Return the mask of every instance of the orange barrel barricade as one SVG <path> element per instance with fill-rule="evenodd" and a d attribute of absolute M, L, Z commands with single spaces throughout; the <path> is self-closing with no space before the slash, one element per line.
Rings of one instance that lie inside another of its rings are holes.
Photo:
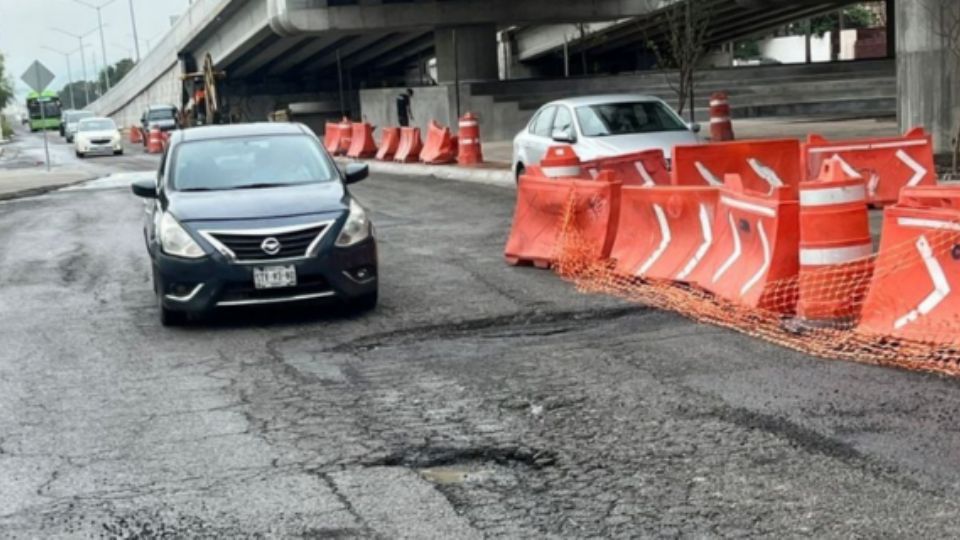
<path fill-rule="evenodd" d="M 456 142 L 448 127 L 442 126 L 432 119 L 429 125 L 426 139 L 419 157 L 421 162 L 429 164 L 440 164 L 451 163 L 456 160 Z"/>
<path fill-rule="evenodd" d="M 143 141 L 143 136 L 141 131 L 138 126 L 132 126 L 130 129 L 129 142 L 133 144 L 141 144 Z"/>
<path fill-rule="evenodd" d="M 324 146 L 331 155 L 335 155 L 339 152 L 341 131 L 340 124 L 333 122 L 326 122 L 324 132 Z"/>
<path fill-rule="evenodd" d="M 920 127 L 907 132 L 903 137 L 836 141 L 828 141 L 817 135 L 810 135 L 803 148 L 804 172 L 808 178 L 815 178 L 824 160 L 833 157 L 840 157 L 848 175 L 862 175 L 866 179 L 868 200 L 871 204 L 882 205 L 897 202 L 901 188 L 936 184 L 937 178 L 933 157 L 931 136 Z"/>
<path fill-rule="evenodd" d="M 149 132 L 147 140 L 146 153 L 163 153 L 163 140 L 161 132 L 159 128 L 152 128 Z"/>
<path fill-rule="evenodd" d="M 339 144 L 336 153 L 338 155 L 343 155 L 347 153 L 352 143 L 352 124 L 347 117 L 344 117 L 339 124 Z"/>
<path fill-rule="evenodd" d="M 393 159 L 399 147 L 400 141 L 400 127 L 386 127 L 381 129 L 381 138 L 380 145 L 375 158 L 381 161 L 388 161 Z"/>
<path fill-rule="evenodd" d="M 713 223 L 713 242 L 704 257 L 689 277 L 691 281 L 721 297 L 743 306 L 790 314 L 795 310 L 796 292 L 776 286 L 776 282 L 796 277 L 798 270 L 798 204 L 795 191 L 787 187 L 775 187 L 768 193 L 755 192 L 745 189 L 740 178 L 735 175 L 728 175 L 719 191 L 717 207 Z"/>
<path fill-rule="evenodd" d="M 955 347 L 960 345 L 960 203 L 960 187 L 932 187 L 904 188 L 899 202 L 885 209 L 880 247 L 874 265 L 873 276 L 863 306 L 858 333 Z"/>
<path fill-rule="evenodd" d="M 621 275 L 642 277 L 646 279 L 686 281 L 700 265 L 713 243 L 713 223 L 719 188 L 706 186 L 659 186 L 649 187 L 624 185 L 621 189 L 619 223 L 610 255 L 616 262 L 616 272 Z"/>
<path fill-rule="evenodd" d="M 794 190 L 802 179 L 800 142 L 795 139 L 777 140 L 746 140 L 694 145 L 685 145 L 673 147 L 671 180 L 674 185 L 722 185 L 724 176 L 729 174 L 739 176 L 748 190 L 766 192 L 781 186 L 789 186 Z"/>
<path fill-rule="evenodd" d="M 162 151 L 166 151 L 169 145 L 170 133 L 165 131 L 161 131 L 160 138 Z"/>
<path fill-rule="evenodd" d="M 582 167 L 591 177 L 595 178 L 601 170 L 613 170 L 624 185 L 642 185 L 646 186 L 659 185 L 670 185 L 670 173 L 662 149 L 653 149 L 623 155 L 600 158 L 582 163 Z"/>
<path fill-rule="evenodd" d="M 514 218 L 510 233 L 504 252 L 505 260 L 512 265 L 527 263 L 545 269 L 555 262 L 561 251 L 565 231 L 576 237 L 577 245 L 585 251 L 581 254 L 588 260 L 598 260 L 608 257 L 615 237 L 619 210 L 620 183 L 612 172 L 604 171 L 594 180 L 540 176 L 540 167 L 531 167 L 519 180 Z"/>
<path fill-rule="evenodd" d="M 469 165 L 478 164 L 483 162 L 482 150 L 480 138 L 479 123 L 477 117 L 468 111 L 459 121 L 458 128 L 458 150 L 457 161 L 459 165 Z"/>
<path fill-rule="evenodd" d="M 838 159 L 831 159 L 824 162 L 820 177 L 815 181 L 801 183 L 799 190 L 800 212 L 799 217 L 800 231 L 797 316 L 803 321 L 846 324 L 854 321 L 859 312 L 872 269 L 872 246 L 864 178 L 847 176 Z"/>
<path fill-rule="evenodd" d="M 373 137 L 374 127 L 368 123 L 352 123 L 351 143 L 346 156 L 353 158 L 369 158 L 377 155 L 377 147 Z"/>
<path fill-rule="evenodd" d="M 716 141 L 729 141 L 734 139 L 730 108 L 726 92 L 715 92 L 710 97 L 709 103 L 711 135 L 711 140 Z"/>
<path fill-rule="evenodd" d="M 400 130 L 400 141 L 394 157 L 394 162 L 409 163 L 417 161 L 423 147 L 419 128 L 411 127 L 402 127 Z"/>

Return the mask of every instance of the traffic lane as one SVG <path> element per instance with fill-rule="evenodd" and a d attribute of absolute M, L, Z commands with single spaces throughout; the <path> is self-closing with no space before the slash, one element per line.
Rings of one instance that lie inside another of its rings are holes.
<path fill-rule="evenodd" d="M 71 168 L 89 172 L 91 176 L 104 175 L 120 171 L 155 170 L 159 163 L 159 155 L 145 153 L 143 146 L 130 143 L 128 139 L 124 139 L 124 154 L 119 156 L 92 156 L 82 159 L 76 156 L 73 144 L 68 142 L 55 131 L 46 131 L 51 167 L 57 169 Z M 46 159 L 44 149 L 43 132 L 31 132 L 22 126 L 15 127 L 16 136 L 12 143 L 7 144 L 0 160 L 0 169 L 11 169 L 43 168 Z"/>
<path fill-rule="evenodd" d="M 949 411 L 956 406 L 954 381 L 858 365 L 815 360 L 723 330 L 596 295 L 583 295 L 545 271 L 505 266 L 500 256 L 512 210 L 512 192 L 494 187 L 378 176 L 354 188 L 373 213 L 381 243 L 383 306 L 365 317 L 280 310 L 234 313 L 198 327 L 168 331 L 157 324 L 139 227 L 142 205 L 123 189 L 65 193 L 2 205 L 0 233 L 9 247 L 0 256 L 0 476 L 15 480 L 0 496 L 0 528 L 40 536 L 67 528 L 98 530 L 139 522 L 184 535 L 202 526 L 226 535 L 241 530 L 294 534 L 311 528 L 386 535 L 416 524 L 393 521 L 382 509 L 403 504 L 403 493 L 440 494 L 415 521 L 462 533 L 464 522 L 485 534 L 510 536 L 767 533 L 943 534 L 956 525 L 956 467 Z"/>

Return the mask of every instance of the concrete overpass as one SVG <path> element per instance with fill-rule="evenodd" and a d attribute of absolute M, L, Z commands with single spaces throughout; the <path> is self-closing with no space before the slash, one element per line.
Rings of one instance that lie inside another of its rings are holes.
<path fill-rule="evenodd" d="M 209 52 L 216 67 L 228 73 L 222 88 L 227 113 L 240 120 L 262 120 L 271 109 L 306 102 L 316 118 L 337 116 L 342 108 L 356 117 L 362 114 L 381 126 L 390 121 L 396 88 L 425 82 L 426 60 L 435 57 L 438 85 L 418 88 L 415 115 L 421 121 L 432 116 L 452 124 L 457 108 L 484 108 L 471 91 L 472 82 L 487 84 L 498 79 L 500 63 L 534 60 L 557 47 L 542 39 L 551 25 L 587 22 L 604 37 L 593 51 L 616 55 L 637 44 L 638 36 L 656 32 L 658 12 L 682 0 L 581 0 L 561 3 L 545 0 L 196 0 L 155 48 L 114 88 L 91 106 L 95 111 L 113 116 L 123 125 L 134 125 L 147 104 L 158 102 L 181 103 L 179 74 L 196 68 L 197 61 Z M 945 10 L 960 9 L 960 2 L 949 0 L 894 0 L 895 6 L 899 108 L 902 126 L 923 125 L 936 130 L 940 151 L 950 145 L 945 126 L 952 123 L 953 97 L 948 88 L 960 86 L 957 68 L 938 33 L 940 21 L 919 3 L 942 2 Z M 712 40 L 717 43 L 759 32 L 795 19 L 830 11 L 854 0 L 710 0 L 715 11 Z M 498 29 L 517 28 L 513 33 L 500 34 L 512 48 L 498 43 Z M 498 122 L 492 112 L 482 122 Z M 929 73 L 940 74 L 931 85 Z M 455 78 L 471 84 L 452 85 Z"/>

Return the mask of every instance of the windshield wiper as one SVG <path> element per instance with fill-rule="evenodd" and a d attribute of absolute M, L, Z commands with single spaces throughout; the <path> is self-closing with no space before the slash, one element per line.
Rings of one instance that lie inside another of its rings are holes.
<path fill-rule="evenodd" d="M 188 188 L 178 190 L 181 192 L 192 192 L 213 191 L 217 191 L 220 189 L 211 188 L 198 187 L 194 188 Z"/>
<path fill-rule="evenodd" d="M 258 189 L 279 187 L 290 186 L 295 184 L 285 183 L 254 183 L 252 184 L 248 184 L 230 187 L 229 189 Z"/>

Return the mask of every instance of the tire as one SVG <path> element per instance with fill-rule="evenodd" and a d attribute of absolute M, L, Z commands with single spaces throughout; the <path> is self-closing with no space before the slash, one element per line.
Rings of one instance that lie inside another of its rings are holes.
<path fill-rule="evenodd" d="M 81 159 L 83 159 L 85 158 L 85 154 L 78 151 L 76 151 L 76 156 Z"/>
<path fill-rule="evenodd" d="M 118 156 L 123 155 L 124 151 L 122 150 L 118 150 L 120 151 L 114 151 L 113 155 Z"/>
<path fill-rule="evenodd" d="M 354 313 L 365 313 L 374 310 L 378 303 L 378 289 L 373 292 L 366 294 L 350 301 L 349 306 Z"/>
<path fill-rule="evenodd" d="M 525 169 L 524 165 L 521 163 L 519 164 L 518 164 L 515 177 L 515 181 L 518 186 L 519 184 L 519 180 L 521 176 L 525 173 Z"/>

